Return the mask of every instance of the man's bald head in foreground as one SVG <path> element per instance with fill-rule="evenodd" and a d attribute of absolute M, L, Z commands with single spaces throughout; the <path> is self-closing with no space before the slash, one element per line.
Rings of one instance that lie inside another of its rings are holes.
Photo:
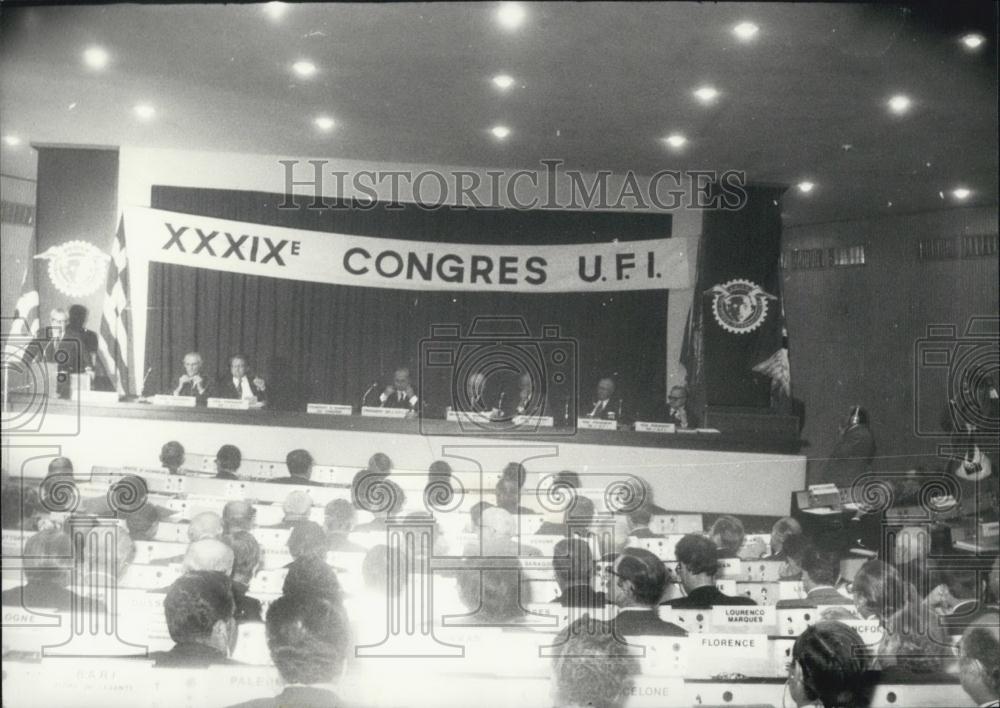
<path fill-rule="evenodd" d="M 1000 615 L 995 611 L 987 611 L 975 620 L 964 632 L 959 645 L 959 674 L 962 687 L 977 705 L 995 704 L 1000 696 Z"/>
<path fill-rule="evenodd" d="M 183 572 L 200 571 L 215 571 L 223 573 L 228 576 L 232 573 L 234 561 L 234 554 L 232 549 L 220 540 L 214 539 L 205 539 L 192 542 L 189 546 L 183 562 Z"/>
<path fill-rule="evenodd" d="M 214 539 L 220 537 L 223 532 L 223 526 L 222 519 L 216 512 L 202 512 L 192 517 L 188 530 L 188 538 L 191 543 L 205 539 Z"/>
<path fill-rule="evenodd" d="M 254 527 L 255 510 L 251 502 L 244 500 L 234 500 L 226 503 L 223 512 L 222 520 L 225 533 L 230 534 L 240 530 L 247 531 L 251 531 Z"/>

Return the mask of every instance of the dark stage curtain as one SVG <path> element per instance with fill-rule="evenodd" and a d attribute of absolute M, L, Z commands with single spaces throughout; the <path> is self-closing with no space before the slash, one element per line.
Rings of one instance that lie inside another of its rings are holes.
<path fill-rule="evenodd" d="M 668 291 L 557 294 L 455 293 L 379 289 L 308 283 L 151 262 L 146 359 L 153 369 L 146 392 L 171 390 L 181 370 L 183 353 L 196 349 L 205 357 L 207 373 L 215 378 L 227 371 L 227 357 L 238 350 L 249 355 L 252 367 L 266 378 L 277 408 L 302 408 L 306 402 L 358 403 L 366 387 L 376 378 L 384 385 L 397 365 L 408 364 L 416 379 L 420 372 L 419 341 L 429 336 L 431 324 L 455 323 L 465 331 L 477 315 L 523 317 L 534 336 L 541 334 L 543 325 L 558 324 L 562 336 L 576 342 L 580 391 L 588 400 L 599 375 L 619 373 L 621 392 L 634 411 L 663 400 Z M 660 238 L 670 235 L 671 216 L 656 214 L 449 209 L 423 210 L 412 206 L 307 210 L 308 198 L 299 197 L 300 209 L 277 209 L 283 195 L 223 190 L 153 187 L 153 208 L 262 224 L 360 235 L 443 242 L 548 244 Z M 441 408 L 450 403 L 445 380 L 431 387 L 429 378 L 423 390 L 426 403 Z"/>

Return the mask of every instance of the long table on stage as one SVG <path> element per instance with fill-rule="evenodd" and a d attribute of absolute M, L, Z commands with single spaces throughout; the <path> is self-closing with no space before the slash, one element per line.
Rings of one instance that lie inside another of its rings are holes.
<path fill-rule="evenodd" d="M 105 405 L 89 405 L 55 399 L 26 401 L 13 397 L 8 406 L 13 411 L 30 403 L 40 409 L 32 422 L 21 416 L 4 430 L 4 465 L 14 474 L 36 476 L 52 455 L 61 454 L 72 458 L 79 471 L 96 466 L 158 467 L 158 448 L 169 439 L 181 442 L 189 453 L 213 454 L 223 443 L 237 444 L 246 459 L 283 461 L 289 449 L 306 448 L 319 464 L 362 468 L 374 451 L 386 452 L 401 470 L 425 470 L 434 459 L 447 459 L 465 483 L 494 485 L 497 472 L 509 461 L 525 461 L 531 486 L 535 475 L 573 469 L 584 478 L 584 486 L 602 486 L 629 473 L 649 480 L 657 504 L 679 511 L 773 515 L 787 515 L 791 493 L 805 487 L 806 459 L 799 452 L 798 436 L 765 434 L 755 427 L 717 432 L 651 433 L 628 431 L 538 429 L 527 434 L 499 435 L 480 430 L 463 430 L 461 423 L 434 419 L 393 419 L 372 417 L 323 415 L 262 409 L 245 411 L 157 406 L 136 401 Z"/>

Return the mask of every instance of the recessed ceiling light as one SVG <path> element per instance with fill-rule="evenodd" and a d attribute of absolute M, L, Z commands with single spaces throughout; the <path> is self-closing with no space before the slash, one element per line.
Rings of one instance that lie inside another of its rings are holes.
<path fill-rule="evenodd" d="M 141 119 L 148 120 L 154 117 L 156 112 L 154 107 L 151 104 L 141 103 L 134 106 L 134 113 Z"/>
<path fill-rule="evenodd" d="M 803 181 L 798 183 L 797 187 L 800 192 L 804 194 L 809 194 L 814 190 L 815 186 L 814 182 L 808 181 Z"/>
<path fill-rule="evenodd" d="M 898 115 L 905 114 L 911 108 L 912 102 L 910 98 L 902 94 L 898 94 L 893 96 L 888 100 L 887 105 L 892 112 Z"/>
<path fill-rule="evenodd" d="M 264 4 L 263 11 L 273 20 L 280 20 L 287 11 L 288 7 L 287 3 L 283 2 L 268 2 Z"/>
<path fill-rule="evenodd" d="M 744 21 L 734 26 L 732 30 L 734 35 L 739 39 L 743 41 L 748 41 L 754 38 L 757 34 L 759 30 L 759 26 L 753 23 Z"/>
<path fill-rule="evenodd" d="M 319 116 L 314 119 L 314 125 L 319 129 L 325 132 L 331 131 L 336 125 L 335 121 L 331 117 L 323 115 L 325 116 Z"/>
<path fill-rule="evenodd" d="M 498 88 L 502 90 L 506 90 L 513 86 L 515 80 L 511 76 L 504 74 L 500 74 L 493 77 L 492 80 L 493 84 Z"/>
<path fill-rule="evenodd" d="M 952 195 L 958 200 L 965 200 L 971 195 L 971 191 L 968 188 L 960 187 L 952 190 Z"/>
<path fill-rule="evenodd" d="M 109 61 L 109 53 L 101 47 L 93 46 L 86 49 L 83 54 L 84 63 L 90 68 L 97 70 L 105 68 Z"/>
<path fill-rule="evenodd" d="M 678 133 L 674 133 L 664 138 L 664 142 L 670 147 L 676 149 L 682 148 L 687 142 L 687 138 L 683 135 Z"/>
<path fill-rule="evenodd" d="M 497 125 L 491 129 L 491 133 L 498 139 L 502 140 L 508 137 L 511 131 L 508 127 L 501 125 Z"/>
<path fill-rule="evenodd" d="M 711 86 L 703 86 L 698 88 L 694 91 L 694 95 L 698 100 L 704 104 L 709 104 L 714 102 L 719 96 L 719 91 L 715 88 Z"/>
<path fill-rule="evenodd" d="M 970 33 L 963 36 L 960 40 L 965 47 L 970 50 L 975 50 L 980 48 L 984 44 L 986 40 L 983 35 L 976 33 Z"/>
<path fill-rule="evenodd" d="M 4 135 L 3 142 L 7 145 L 11 147 L 15 147 L 19 146 L 22 142 L 21 138 L 15 135 Z"/>
<path fill-rule="evenodd" d="M 524 8 L 518 2 L 502 2 L 496 14 L 497 20 L 504 28 L 512 30 L 517 28 L 523 23 L 526 16 Z"/>
<path fill-rule="evenodd" d="M 294 73 L 303 78 L 307 78 L 313 75 L 317 72 L 317 67 L 311 62 L 307 60 L 298 60 L 291 66 Z"/>

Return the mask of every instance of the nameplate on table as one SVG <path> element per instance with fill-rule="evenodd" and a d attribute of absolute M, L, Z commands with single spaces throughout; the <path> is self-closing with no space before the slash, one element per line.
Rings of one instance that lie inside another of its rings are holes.
<path fill-rule="evenodd" d="M 112 391 L 102 391 L 84 390 L 82 389 L 75 392 L 76 400 L 81 403 L 92 405 L 116 405 L 119 401 L 119 393 Z"/>
<path fill-rule="evenodd" d="M 724 594 L 732 596 L 737 595 L 737 582 L 735 578 L 717 578 L 715 582 L 715 587 Z"/>
<path fill-rule="evenodd" d="M 730 578 L 735 578 L 741 576 L 742 572 L 742 561 L 738 558 L 718 558 L 718 574 L 723 577 Z"/>
<path fill-rule="evenodd" d="M 984 522 L 980 524 L 980 535 L 984 538 L 997 538 L 1000 534 L 1000 522 Z"/>
<path fill-rule="evenodd" d="M 353 409 L 351 405 L 345 404 L 307 403 L 307 413 L 311 414 L 324 415 L 349 416 L 353 414 Z"/>
<path fill-rule="evenodd" d="M 613 431 L 617 430 L 618 425 L 618 421 L 607 419 L 585 418 L 577 418 L 577 429 L 594 430 L 608 430 Z"/>
<path fill-rule="evenodd" d="M 837 621 L 847 625 L 855 629 L 866 645 L 871 645 L 879 643 L 883 639 L 884 630 L 879 619 L 837 619 Z M 818 614 L 822 617 L 824 608 L 818 608 Z M 840 606 L 831 606 L 840 609 L 844 608 Z"/>
<path fill-rule="evenodd" d="M 249 410 L 251 401 L 247 399 L 210 398 L 207 399 L 207 407 L 210 408 L 226 410 Z"/>
<path fill-rule="evenodd" d="M 642 421 L 635 421 L 634 428 L 635 432 L 666 434 L 671 434 L 676 432 L 676 425 L 671 423 L 652 422 Z"/>
<path fill-rule="evenodd" d="M 44 627 L 56 627 L 61 626 L 61 617 L 57 616 L 58 610 L 54 609 L 40 609 L 30 612 L 22 607 L 3 607 L 2 620 L 4 628 L 30 625 Z"/>
<path fill-rule="evenodd" d="M 383 407 L 369 406 L 364 406 L 361 410 L 361 416 L 372 417 L 402 419 L 406 417 L 409 410 L 404 408 Z"/>
<path fill-rule="evenodd" d="M 463 423 L 461 422 L 473 423 L 479 425 L 488 425 L 495 421 L 489 412 L 461 411 L 450 409 L 446 413 L 446 421 Z"/>
<path fill-rule="evenodd" d="M 776 609 L 773 605 L 767 606 L 761 605 L 757 606 L 716 606 L 712 608 L 712 628 L 725 631 L 729 629 L 752 627 L 757 627 L 759 632 L 768 633 L 777 625 Z"/>
<path fill-rule="evenodd" d="M 187 396 L 160 394 L 156 394 L 149 399 L 150 403 L 156 405 L 182 407 L 195 407 L 197 402 L 196 396 Z"/>
<path fill-rule="evenodd" d="M 530 416 L 520 415 L 518 416 L 514 416 L 513 421 L 514 426 L 521 427 L 554 427 L 554 418 L 551 416 Z"/>
<path fill-rule="evenodd" d="M 766 633 L 758 634 L 728 634 L 709 633 L 696 635 L 691 638 L 690 645 L 695 652 L 714 657 L 723 656 L 735 658 L 745 658 L 766 659 L 768 655 L 768 643 Z"/>

